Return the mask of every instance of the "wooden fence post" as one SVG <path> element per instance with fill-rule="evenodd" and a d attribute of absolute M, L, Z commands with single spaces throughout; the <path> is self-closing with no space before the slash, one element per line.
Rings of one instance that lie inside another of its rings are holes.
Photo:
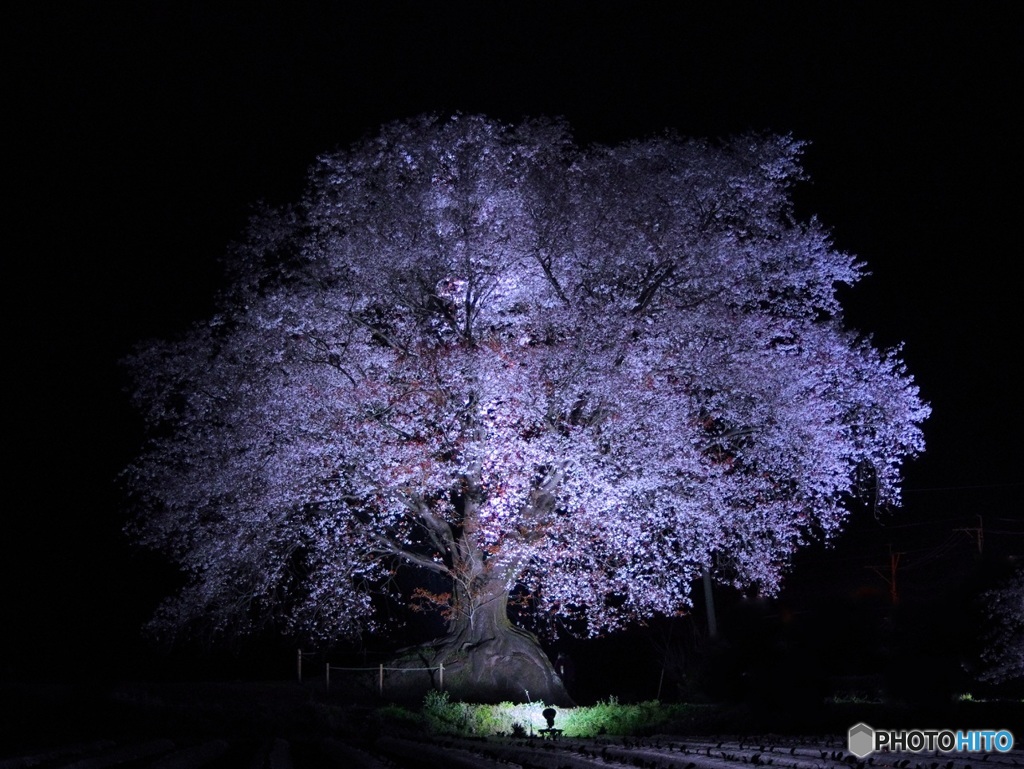
<path fill-rule="evenodd" d="M 297 650 L 297 679 L 301 684 L 302 678 L 302 653 L 301 648 Z"/>
<path fill-rule="evenodd" d="M 325 664 L 325 685 L 327 690 L 329 691 L 330 681 L 330 666 L 329 662 Z"/>
<path fill-rule="evenodd" d="M 442 661 L 439 665 L 439 675 L 440 689 L 443 693 L 444 689 L 444 667 Z"/>
<path fill-rule="evenodd" d="M 383 697 L 383 687 L 384 671 L 384 667 L 382 663 L 379 666 L 379 692 L 381 697 Z"/>

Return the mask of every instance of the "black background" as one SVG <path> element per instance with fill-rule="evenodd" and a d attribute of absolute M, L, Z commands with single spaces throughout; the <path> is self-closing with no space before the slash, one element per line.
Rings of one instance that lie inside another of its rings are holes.
<path fill-rule="evenodd" d="M 781 600 L 758 604 L 760 616 L 822 629 L 823 644 L 862 643 L 856 611 L 877 607 L 866 627 L 897 611 L 919 619 L 903 623 L 924 638 L 947 632 L 935 655 L 970 657 L 970 596 L 1006 572 L 1024 550 L 1021 492 L 1020 299 L 1022 18 L 1017 3 L 583 3 L 269 3 L 152 2 L 79 4 L 42 2 L 5 14 L 6 234 L 5 258 L 7 503 L 3 506 L 0 676 L 143 675 L 158 662 L 137 632 L 170 582 L 169 572 L 128 545 L 121 532 L 125 517 L 113 480 L 139 445 L 140 430 L 127 402 L 117 361 L 138 341 L 175 334 L 209 313 L 219 278 L 218 259 L 241 230 L 251 203 L 294 200 L 314 156 L 372 133 L 382 122 L 428 111 L 482 113 L 507 121 L 541 114 L 566 116 L 580 142 L 612 143 L 672 129 L 684 135 L 718 137 L 749 130 L 789 132 L 812 143 L 805 158 L 812 180 L 797 193 L 801 212 L 817 214 L 833 231 L 837 245 L 866 261 L 872 274 L 846 296 L 849 323 L 887 346 L 905 342 L 904 356 L 935 413 L 926 426 L 928 453 L 908 468 L 904 509 L 891 514 L 859 509 L 835 549 L 812 548 L 800 557 Z M 899 608 L 891 605 L 889 551 L 903 553 L 897 573 Z M 742 628 L 741 600 L 724 592 L 723 607 Z"/>

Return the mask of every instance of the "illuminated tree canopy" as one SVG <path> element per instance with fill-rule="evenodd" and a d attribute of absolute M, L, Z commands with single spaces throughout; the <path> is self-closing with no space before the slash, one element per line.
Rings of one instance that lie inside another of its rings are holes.
<path fill-rule="evenodd" d="M 509 126 L 482 117 L 423 117 L 387 125 L 374 138 L 317 160 L 298 204 L 261 213 L 229 257 L 229 281 L 217 315 L 178 340 L 145 345 L 130 360 L 134 398 L 149 427 L 148 444 L 126 474 L 136 510 L 131 529 L 138 542 L 166 552 L 191 579 L 154 620 L 168 632 L 201 620 L 214 630 L 251 629 L 268 617 L 282 617 L 293 631 L 328 640 L 379 628 L 374 597 L 396 590 L 396 569 L 419 570 L 451 586 L 442 596 L 450 633 L 431 648 L 453 688 L 521 699 L 523 684 L 549 701 L 565 698 L 535 639 L 509 624 L 505 603 L 511 589 L 527 593 L 554 633 L 567 624 L 593 635 L 635 619 L 686 610 L 695 578 L 707 567 L 718 581 L 772 593 L 799 545 L 838 532 L 853 494 L 865 487 L 879 504 L 898 503 L 901 464 L 924 448 L 920 426 L 929 412 L 899 357 L 845 328 L 835 290 L 863 274 L 854 257 L 836 250 L 821 223 L 795 219 L 790 192 L 801 178 L 801 143 L 785 136 L 745 136 L 719 143 L 667 136 L 610 147 L 578 147 L 562 122 L 539 120 Z"/>

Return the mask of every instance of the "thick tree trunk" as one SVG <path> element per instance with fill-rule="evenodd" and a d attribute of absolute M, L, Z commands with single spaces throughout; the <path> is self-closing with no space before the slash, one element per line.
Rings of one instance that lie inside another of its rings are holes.
<path fill-rule="evenodd" d="M 487 703 L 510 702 L 542 702 L 548 705 L 569 706 L 573 703 L 554 667 L 534 635 L 513 625 L 507 614 L 508 588 L 505 579 L 491 563 L 487 563 L 482 553 L 463 536 L 457 547 L 455 572 L 459 575 L 454 587 L 451 616 L 446 636 L 417 650 L 397 664 L 405 666 L 427 663 L 433 668 L 443 665 L 443 688 L 456 700 Z M 433 672 L 431 686 L 441 688 L 440 676 Z"/>
<path fill-rule="evenodd" d="M 453 618 L 448 634 L 435 649 L 435 664 L 443 663 L 445 670 L 445 688 L 456 699 L 479 702 L 543 702 L 549 705 L 570 706 L 572 701 L 548 657 L 532 634 L 513 625 L 507 615 L 507 589 L 503 583 L 476 596 L 471 612 L 460 613 Z"/>

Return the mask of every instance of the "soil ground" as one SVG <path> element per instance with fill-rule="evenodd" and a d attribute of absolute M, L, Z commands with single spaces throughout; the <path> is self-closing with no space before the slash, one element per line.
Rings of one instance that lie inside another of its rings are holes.
<path fill-rule="evenodd" d="M 465 767 L 510 766 L 537 767 L 642 766 L 687 769 L 748 769 L 748 765 L 800 769 L 965 769 L 984 760 L 997 769 L 1024 765 L 1024 702 L 957 702 L 927 708 L 861 703 L 830 703 L 806 712 L 760 710 L 741 705 L 710 708 L 688 722 L 659 726 L 659 734 L 568 739 L 458 738 L 433 735 L 375 717 L 372 703 L 354 701 L 342 692 L 326 692 L 322 683 L 135 683 L 115 684 L 0 684 L 0 769 L 97 769 L 101 767 L 195 769 L 342 767 Z M 846 754 L 846 729 L 861 721 L 883 728 L 1011 729 L 1019 743 L 1012 753 L 987 755 L 877 754 L 866 762 Z"/>

